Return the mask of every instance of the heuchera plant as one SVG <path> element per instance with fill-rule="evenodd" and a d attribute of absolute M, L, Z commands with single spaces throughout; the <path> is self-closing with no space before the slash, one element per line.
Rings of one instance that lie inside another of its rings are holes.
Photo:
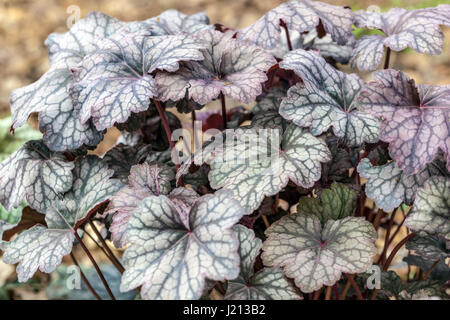
<path fill-rule="evenodd" d="M 450 85 L 418 84 L 402 71 L 389 69 L 389 54 L 409 47 L 420 53 L 441 54 L 443 40 L 442 26 L 450 26 L 450 5 L 409 11 L 395 8 L 385 13 L 358 11 L 309 0 L 293 0 L 274 8 L 249 27 L 239 30 L 211 24 L 205 14 L 186 15 L 172 9 L 145 21 L 123 22 L 101 13 L 91 12 L 64 34 L 51 34 L 45 42 L 49 49 L 50 68 L 37 82 L 11 92 L 12 132 L 24 125 L 31 114 L 37 112 L 42 139 L 29 141 L 0 163 L 0 201 L 4 209 L 1 246 L 4 263 L 17 264 L 18 281 L 27 281 L 38 271 L 52 273 L 69 253 L 78 266 L 72 248 L 80 245 L 96 269 L 82 279 L 95 298 L 192 299 L 209 298 L 212 291 L 226 299 L 399 299 L 448 298 L 445 290 L 449 280 L 450 208 Z M 101 157 L 87 153 L 98 145 L 108 128 L 116 127 L 123 133 L 116 145 Z M 100 268 L 85 243 L 94 231 L 98 245 L 118 271 Z M 405 245 L 409 255 L 402 255 L 410 270 L 405 281 L 389 269 Z M 356 74 L 339 70 L 348 62 L 352 68 L 374 71 L 385 56 L 384 68 L 374 73 L 367 83 Z M 354 38 L 353 27 L 381 30 L 384 35 L 377 34 Z M 214 99 L 223 107 L 217 113 L 204 111 Z M 226 100 L 247 104 L 244 108 L 227 108 Z M 181 113 L 191 114 L 193 124 L 180 121 Z M 97 271 L 101 284 L 91 285 Z M 14 223 L 10 223 L 7 212 L 14 212 Z M 199 128 L 197 119 L 207 120 Z"/>

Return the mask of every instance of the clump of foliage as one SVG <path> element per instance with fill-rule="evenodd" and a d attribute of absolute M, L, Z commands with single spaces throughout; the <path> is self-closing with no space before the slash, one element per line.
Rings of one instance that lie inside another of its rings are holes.
<path fill-rule="evenodd" d="M 49 273 L 57 269 L 65 255 L 72 254 L 74 246 L 81 246 L 94 266 L 84 278 L 83 297 L 89 289 L 95 298 L 192 299 L 207 298 L 213 288 L 227 299 L 388 299 L 444 298 L 449 275 L 450 211 L 450 85 L 418 84 L 402 71 L 389 69 L 390 52 L 410 48 L 423 54 L 440 54 L 443 43 L 442 25 L 450 26 L 450 5 L 408 11 L 396 8 L 384 13 L 358 11 L 309 0 L 293 0 L 274 8 L 245 30 L 210 24 L 206 14 L 186 15 L 171 9 L 145 21 L 123 22 L 98 12 L 91 13 L 63 34 L 51 34 L 46 41 L 49 50 L 50 68 L 37 82 L 11 92 L 12 130 L 23 126 L 31 114 L 37 112 L 42 139 L 27 142 L 0 164 L 0 201 L 7 211 L 28 203 L 22 214 L 29 216 L 1 242 L 4 263 L 17 264 L 18 280 L 24 283 L 38 271 Z M 197 148 L 182 160 L 178 147 L 192 143 L 171 134 L 182 126 L 172 108 L 198 119 L 207 103 L 219 99 L 223 113 L 209 116 L 205 128 L 216 128 L 210 139 L 195 141 Z M 104 274 L 84 243 L 89 230 L 97 234 L 98 244 L 117 270 Z M 395 272 L 387 270 L 404 244 L 411 254 L 404 259 L 408 265 L 420 268 L 419 274 L 403 282 Z M 122 130 L 120 141 L 101 158 L 86 153 L 97 146 L 111 126 Z M 385 56 L 384 69 L 375 72 L 370 82 L 339 70 L 344 63 L 361 70 L 376 70 Z M 367 287 L 368 270 L 375 265 L 381 270 L 381 288 Z M 352 32 L 353 26 L 382 31 L 356 40 Z M 227 110 L 227 98 L 246 104 L 257 102 L 250 111 L 243 108 Z M 393 240 L 403 226 L 408 228 L 409 234 L 392 248 Z M 377 229 L 386 229 L 383 247 L 376 249 Z M 51 296 L 66 297 L 72 295 L 54 284 Z M 107 241 L 124 250 L 123 258 L 116 257 Z M 275 157 L 265 157 L 266 150 L 275 150 Z M 404 214 L 401 224 L 395 217 Z"/>

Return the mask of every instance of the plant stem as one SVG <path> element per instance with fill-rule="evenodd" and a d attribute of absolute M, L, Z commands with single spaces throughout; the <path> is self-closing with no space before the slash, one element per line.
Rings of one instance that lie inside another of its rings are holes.
<path fill-rule="evenodd" d="M 370 298 L 370 300 L 375 300 L 378 292 L 379 291 L 378 289 L 374 289 Z"/>
<path fill-rule="evenodd" d="M 125 270 L 123 266 L 117 258 L 109 247 L 108 245 L 101 235 L 94 223 L 90 220 L 89 219 L 89 224 L 99 240 L 102 244 L 102 246 L 108 253 L 108 257 L 122 275 Z"/>
<path fill-rule="evenodd" d="M 266 216 L 263 214 L 261 217 L 267 229 L 268 228 L 270 227 L 270 224 Z"/>
<path fill-rule="evenodd" d="M 383 215 L 383 211 L 380 209 L 379 209 L 375 217 L 373 224 L 376 230 L 378 230 L 381 220 L 381 219 Z"/>
<path fill-rule="evenodd" d="M 383 271 L 387 271 L 390 265 L 396 254 L 405 243 L 416 235 L 415 233 L 411 233 L 407 236 L 395 246 L 389 257 L 383 267 Z"/>
<path fill-rule="evenodd" d="M 437 259 L 426 273 L 424 273 L 422 280 L 426 280 L 429 276 L 433 270 L 437 265 L 439 263 L 440 259 L 438 259 L 438 261 Z"/>
<path fill-rule="evenodd" d="M 397 210 L 398 209 L 394 210 L 390 219 L 388 227 L 386 230 L 385 239 L 382 253 L 381 254 L 378 261 L 378 264 L 383 264 L 385 259 L 386 254 L 390 244 L 389 241 L 390 237 L 390 233 L 392 228 L 395 217 L 395 215 L 397 211 Z"/>
<path fill-rule="evenodd" d="M 110 288 L 99 267 L 94 259 L 92 255 L 76 231 L 74 231 L 74 234 L 77 240 L 80 244 L 82 248 L 85 252 L 88 257 L 96 270 L 109 296 L 112 300 L 116 300 Z"/>
<path fill-rule="evenodd" d="M 322 291 L 322 288 L 318 289 L 318 290 L 314 292 L 313 299 L 314 300 L 318 300 Z"/>
<path fill-rule="evenodd" d="M 404 215 L 402 222 L 397 226 L 397 228 L 390 238 L 389 241 L 389 246 L 395 238 L 395 237 L 398 233 L 403 225 L 409 213 L 408 211 L 408 214 Z"/>
<path fill-rule="evenodd" d="M 292 45 L 288 28 L 285 22 L 281 19 L 280 20 L 280 26 L 284 28 L 286 35 L 287 42 L 289 51 L 291 51 L 293 50 L 293 46 Z"/>
<path fill-rule="evenodd" d="M 388 69 L 389 67 L 390 57 L 391 53 L 391 49 L 388 47 L 387 46 L 386 54 L 385 58 L 384 69 Z"/>
<path fill-rule="evenodd" d="M 72 251 L 70 254 L 70 255 L 74 263 L 78 268 L 79 269 L 81 278 L 89 290 L 97 300 L 103 300 L 98 294 L 92 286 L 83 272 L 78 262 L 73 253 Z"/>
<path fill-rule="evenodd" d="M 219 292 L 223 295 L 225 295 L 225 290 L 223 288 L 222 284 L 218 281 L 216 281 L 216 285 Z"/>
<path fill-rule="evenodd" d="M 325 300 L 329 300 L 331 299 L 332 289 L 334 287 L 331 286 L 327 287 L 327 289 L 325 295 Z"/>
<path fill-rule="evenodd" d="M 227 113 L 226 108 L 225 97 L 221 91 L 220 96 L 221 104 L 222 108 L 222 112 L 223 128 L 225 131 L 227 128 Z"/>
<path fill-rule="evenodd" d="M 335 297 L 335 300 L 339 300 L 338 288 L 338 284 L 337 283 L 333 285 L 333 289 Z"/>
<path fill-rule="evenodd" d="M 341 294 L 340 299 L 341 300 L 345 300 L 346 298 L 347 293 L 350 288 L 351 284 L 349 280 L 348 280 Z"/>
<path fill-rule="evenodd" d="M 364 299 L 359 289 L 359 288 L 354 280 L 354 276 L 350 274 L 345 274 L 354 290 L 355 290 L 358 300 L 364 300 Z"/>
<path fill-rule="evenodd" d="M 180 165 L 176 148 L 174 143 L 172 140 L 172 135 L 170 127 L 161 105 L 159 101 L 155 99 L 153 99 L 155 105 L 157 109 L 168 139 L 169 140 L 169 144 L 172 151 L 172 154 L 174 158 L 176 169 L 177 170 L 179 169 Z"/>

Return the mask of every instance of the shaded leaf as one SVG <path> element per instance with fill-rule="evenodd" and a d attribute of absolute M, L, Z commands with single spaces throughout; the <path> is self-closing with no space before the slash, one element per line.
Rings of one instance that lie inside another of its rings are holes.
<path fill-rule="evenodd" d="M 361 160 L 357 168 L 358 172 L 361 177 L 368 179 L 365 186 L 365 191 L 368 197 L 374 200 L 378 207 L 388 212 L 393 210 L 402 204 L 412 205 L 418 188 L 422 187 L 425 182 L 429 177 L 437 175 L 445 175 L 445 165 L 443 165 L 437 160 L 427 165 L 424 169 L 417 173 L 409 176 L 404 173 L 397 165 L 394 160 L 384 165 L 378 166 L 373 166 L 368 158 Z"/>
<path fill-rule="evenodd" d="M 292 214 L 284 217 L 270 226 L 265 232 L 268 238 L 263 245 L 262 259 L 265 265 L 283 267 L 287 277 L 294 278 L 296 284 L 303 292 L 308 293 L 316 290 L 325 285 L 330 286 L 336 283 L 343 273 L 357 273 L 364 272 L 372 264 L 372 260 L 376 254 L 375 242 L 377 238 L 376 232 L 372 225 L 363 218 L 349 217 L 339 220 L 328 220 L 322 229 L 320 221 L 317 217 L 298 214 Z"/>
<path fill-rule="evenodd" d="M 345 44 L 352 34 L 353 13 L 350 9 L 331 5 L 322 2 L 306 0 L 294 0 L 282 4 L 268 12 L 255 23 L 238 33 L 238 37 L 244 39 L 249 40 L 260 46 L 269 49 L 277 47 L 280 42 L 280 34 L 281 32 L 280 19 L 286 24 L 289 30 L 297 31 L 301 33 L 313 30 L 321 24 L 326 32 L 330 34 L 333 40 L 340 44 Z"/>
<path fill-rule="evenodd" d="M 76 108 L 80 110 L 80 119 L 84 124 L 91 118 L 98 131 L 111 127 L 116 123 L 123 123 L 130 117 L 131 113 L 138 113 L 149 109 L 149 99 L 157 95 L 157 90 L 152 73 L 156 70 L 164 70 L 172 73 L 178 69 L 180 61 L 195 60 L 203 60 L 203 55 L 199 50 L 206 46 L 198 39 L 185 35 L 156 36 L 152 37 L 140 33 L 136 34 L 123 32 L 103 40 L 98 45 L 99 49 L 88 54 L 76 68 L 72 68 L 74 79 L 71 89 L 71 95 Z"/>
<path fill-rule="evenodd" d="M 445 239 L 438 236 L 425 234 L 425 236 L 416 236 L 411 239 L 406 243 L 406 247 L 410 252 L 410 254 L 417 255 L 433 263 L 438 260 L 441 260 L 445 262 L 446 258 L 450 257 L 450 255 L 447 251 L 447 247 Z"/>
<path fill-rule="evenodd" d="M 280 64 L 281 68 L 292 70 L 303 79 L 304 83 L 299 83 L 289 89 L 287 96 L 282 102 L 280 108 L 280 113 L 285 119 L 293 121 L 296 125 L 309 128 L 314 135 L 320 135 L 331 127 L 335 135 L 344 139 L 347 145 L 352 146 L 360 145 L 364 142 L 378 142 L 379 120 L 374 116 L 358 110 L 358 103 L 357 98 L 364 83 L 357 75 L 341 72 L 334 68 L 315 52 L 300 50 L 296 50 L 285 55 L 284 59 Z"/>
<path fill-rule="evenodd" d="M 262 241 L 256 237 L 253 231 L 241 225 L 237 225 L 232 228 L 238 235 L 239 243 L 240 243 L 238 252 L 240 257 L 240 275 L 235 279 L 228 281 L 226 293 L 224 299 L 235 300 L 282 300 L 299 299 L 300 297 L 284 275 L 281 269 L 273 268 L 265 268 L 254 274 L 253 270 L 253 266 L 262 246 Z"/>
<path fill-rule="evenodd" d="M 276 64 L 276 60 L 260 48 L 250 44 L 232 38 L 233 33 L 223 33 L 213 30 L 206 30 L 194 34 L 197 38 L 206 42 L 208 46 L 202 51 L 205 60 L 185 62 L 176 73 L 160 73 L 156 75 L 156 82 L 160 99 L 164 101 L 169 100 L 177 101 L 185 97 L 185 89 L 189 87 L 189 97 L 199 104 L 203 105 L 218 97 L 221 92 L 226 96 L 247 104 L 254 100 L 262 91 L 262 83 L 267 80 L 266 72 L 272 65 Z"/>
<path fill-rule="evenodd" d="M 53 201 L 61 197 L 63 193 L 70 189 L 72 185 L 72 171 L 74 164 L 67 161 L 62 154 L 53 152 L 40 140 L 34 140 L 26 143 L 0 164 L 0 201 L 7 210 L 19 206 L 21 202 L 25 199 L 30 206 L 42 213 L 46 213 Z"/>
<path fill-rule="evenodd" d="M 358 99 L 362 110 L 382 118 L 382 123 L 380 131 L 380 139 L 389 143 L 389 151 L 392 158 L 396 160 L 398 166 L 408 175 L 414 174 L 425 168 L 426 164 L 434 159 L 439 148 L 443 150 L 447 157 L 447 168 L 450 168 L 450 145 L 448 121 L 450 117 L 450 86 L 446 85 L 440 86 L 418 85 L 403 72 L 392 70 L 385 70 L 374 73 L 374 80 L 362 89 Z"/>
<path fill-rule="evenodd" d="M 445 177 L 433 176 L 426 181 L 422 188 L 418 189 L 415 201 L 411 211 L 405 221 L 406 226 L 416 231 L 423 231 L 428 233 L 441 235 L 448 240 L 450 239 L 450 179 Z"/>
<path fill-rule="evenodd" d="M 49 300 L 91 300 L 95 298 L 82 280 L 80 283 L 80 288 L 68 288 L 67 283 L 71 281 L 71 277 L 74 273 L 74 271 L 62 265 L 56 269 L 56 279 L 53 280 L 45 290 Z M 103 274 L 114 295 L 117 300 L 132 300 L 136 297 L 137 293 L 132 291 L 124 293 L 120 292 L 121 273 L 112 265 L 101 265 L 100 263 L 99 267 Z M 103 300 L 108 300 L 109 296 L 94 267 L 81 268 L 82 270 L 91 285 Z"/>
<path fill-rule="evenodd" d="M 440 5 L 433 8 L 427 8 L 409 11 L 402 8 L 393 8 L 386 12 L 368 12 L 360 10 L 355 15 L 355 25 L 360 28 L 366 27 L 383 31 L 386 35 L 374 35 L 364 36 L 359 39 L 352 57 L 351 62 L 352 66 L 362 70 L 375 70 L 380 63 L 384 54 L 384 47 L 387 47 L 394 51 L 401 51 L 409 47 L 420 53 L 436 55 L 441 53 L 443 44 L 444 36 L 440 29 L 440 25 L 450 26 L 450 5 Z"/>
<path fill-rule="evenodd" d="M 139 144 L 134 146 L 130 146 L 124 145 L 119 144 L 111 149 L 104 155 L 103 159 L 114 172 L 114 178 L 120 179 L 123 183 L 127 183 L 129 174 L 131 169 L 134 165 L 143 163 L 148 155 L 151 153 L 152 147 L 149 145 Z"/>
<path fill-rule="evenodd" d="M 302 197 L 299 201 L 297 208 L 297 211 L 307 215 L 313 215 L 317 217 L 323 225 L 330 220 L 338 220 L 349 216 L 353 216 L 356 209 L 356 204 L 357 196 L 354 190 L 341 183 L 333 183 L 330 189 L 323 189 L 319 198 L 314 198 Z"/>
<path fill-rule="evenodd" d="M 231 198 L 231 193 L 218 191 L 213 195 L 205 195 L 199 199 L 189 213 L 189 229 L 184 224 L 179 213 L 166 196 L 151 196 L 145 199 L 140 206 L 131 216 L 127 230 L 127 236 L 131 244 L 126 250 L 124 256 L 125 271 L 122 278 L 121 291 L 127 291 L 142 285 L 141 294 L 144 299 L 197 299 L 201 296 L 205 283 L 205 277 L 214 280 L 233 279 L 238 275 L 239 269 L 238 242 L 234 233 L 230 228 L 243 216 L 243 210 L 236 201 Z"/>
<path fill-rule="evenodd" d="M 330 153 L 325 143 L 304 130 L 292 125 L 287 128 L 281 138 L 278 130 L 237 129 L 232 139 L 226 139 L 222 149 L 218 150 L 210 165 L 209 179 L 212 188 L 216 189 L 221 188 L 232 190 L 235 198 L 241 203 L 247 214 L 251 214 L 254 210 L 258 208 L 265 196 L 270 196 L 274 195 L 284 188 L 290 180 L 296 184 L 305 188 L 313 186 L 315 181 L 319 180 L 321 173 L 321 162 L 330 161 Z"/>

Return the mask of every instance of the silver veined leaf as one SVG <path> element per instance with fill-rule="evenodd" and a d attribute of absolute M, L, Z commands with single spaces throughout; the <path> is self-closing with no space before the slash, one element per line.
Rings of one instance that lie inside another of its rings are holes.
<path fill-rule="evenodd" d="M 410 205 L 413 203 L 417 189 L 423 186 L 424 182 L 430 177 L 436 175 L 444 175 L 446 170 L 445 165 L 441 165 L 437 160 L 427 165 L 424 169 L 417 173 L 412 175 L 407 175 L 397 166 L 395 160 L 384 165 L 378 166 L 373 166 L 368 158 L 361 160 L 357 168 L 358 172 L 361 177 L 368 179 L 365 185 L 365 191 L 368 197 L 374 200 L 378 207 L 388 212 L 393 210 L 403 203 Z"/>
<path fill-rule="evenodd" d="M 276 59 L 255 45 L 232 38 L 233 34 L 229 32 L 223 33 L 213 30 L 205 30 L 197 33 L 193 36 L 206 42 L 208 46 L 203 50 L 204 60 L 200 61 L 191 61 L 184 63 L 176 73 L 157 73 L 156 78 L 156 84 L 158 88 L 159 98 L 163 101 L 171 100 L 176 101 L 185 98 L 186 88 L 189 88 L 188 92 L 189 98 L 202 105 L 203 105 L 218 97 L 220 93 L 243 103 L 248 103 L 254 100 L 262 91 L 262 83 L 267 80 L 266 72 L 271 66 L 276 64 Z"/>
<path fill-rule="evenodd" d="M 152 164 L 144 163 L 135 165 L 131 169 L 128 178 L 128 184 L 112 197 L 105 214 L 114 214 L 112 223 L 109 230 L 114 244 L 117 248 L 123 247 L 127 242 L 125 231 L 128 221 L 133 211 L 138 207 L 142 200 L 149 196 L 162 194 L 167 195 L 171 189 L 171 180 L 173 180 L 175 175 L 173 169 L 165 165 L 156 163 Z"/>
<path fill-rule="evenodd" d="M 323 286 L 332 286 L 340 279 L 342 273 L 360 273 L 366 271 L 371 264 L 377 252 L 375 245 L 377 234 L 372 224 L 359 217 L 348 217 L 338 220 L 328 220 L 322 228 L 319 217 L 297 213 L 292 215 L 285 216 L 271 225 L 265 232 L 268 238 L 263 244 L 262 260 L 265 266 L 283 267 L 287 277 L 294 278 L 295 283 L 303 292 L 308 293 L 319 289 Z"/>
<path fill-rule="evenodd" d="M 107 200 L 120 189 L 121 183 L 117 180 L 109 179 L 113 173 L 97 156 L 89 156 L 77 159 L 73 173 L 73 185 L 71 190 L 65 193 L 63 199 L 53 201 L 52 206 L 47 209 L 45 219 L 47 226 L 37 225 L 21 233 L 12 241 L 6 244 L 3 259 L 4 263 L 13 264 L 18 263 L 17 272 L 19 281 L 24 282 L 31 278 L 38 268 L 43 272 L 50 273 L 61 263 L 62 257 L 70 253 L 75 238 L 74 234 L 76 225 L 85 218 L 102 203 Z"/>
<path fill-rule="evenodd" d="M 355 15 L 355 22 L 356 26 L 362 28 L 366 27 L 383 31 L 386 35 L 375 35 L 363 36 L 358 41 L 351 60 L 352 67 L 356 66 L 362 70 L 375 70 L 380 63 L 384 54 L 384 47 L 387 47 L 394 51 L 401 51 L 409 47 L 420 53 L 436 55 L 441 53 L 443 44 L 444 36 L 440 29 L 440 25 L 450 26 L 450 5 L 440 5 L 436 7 L 408 11 L 402 8 L 393 8 L 386 12 L 374 12 L 358 11 Z"/>
<path fill-rule="evenodd" d="M 138 113 L 149 109 L 149 99 L 157 95 L 157 90 L 154 79 L 151 73 L 157 70 L 164 70 L 172 73 L 178 69 L 180 61 L 203 60 L 203 54 L 199 51 L 205 47 L 201 40 L 187 35 L 150 36 L 140 33 L 135 34 L 124 31 L 103 40 L 97 44 L 98 49 L 88 54 L 72 71 L 74 79 L 71 89 L 71 94 L 75 107 L 80 110 L 80 119 L 84 124 L 91 118 L 98 131 L 111 127 L 116 123 L 125 123 L 132 113 Z"/>
<path fill-rule="evenodd" d="M 78 118 L 78 112 L 74 108 L 69 95 L 69 89 L 73 79 L 70 69 L 78 64 L 86 54 L 94 50 L 99 39 L 110 36 L 122 28 L 127 24 L 99 12 L 92 12 L 78 22 L 67 32 L 62 34 L 52 33 L 46 41 L 49 51 L 51 67 L 37 82 L 15 90 L 11 94 L 10 101 L 13 121 L 13 128 L 18 128 L 24 124 L 31 113 L 39 111 L 39 126 L 44 135 L 43 140 L 52 150 L 59 151 L 70 149 L 76 149 L 84 144 L 91 146 L 98 144 L 103 137 L 103 132 L 97 131 L 91 122 L 82 123 Z"/>
<path fill-rule="evenodd" d="M 239 242 L 240 270 L 239 276 L 235 279 L 228 281 L 226 293 L 224 299 L 235 300 L 282 300 L 299 299 L 300 297 L 284 275 L 281 269 L 275 268 L 265 268 L 254 274 L 253 269 L 255 261 L 262 247 L 262 241 L 256 237 L 253 231 L 241 225 L 237 225 L 232 228 L 238 235 Z"/>
<path fill-rule="evenodd" d="M 312 198 L 304 197 L 300 198 L 297 208 L 297 211 L 307 215 L 313 215 L 319 218 L 322 224 L 324 224 L 329 220 L 338 220 L 349 216 L 353 216 L 356 209 L 357 196 L 355 191 L 344 184 L 338 183 L 332 183 L 331 188 L 322 190 L 319 198 Z"/>
<path fill-rule="evenodd" d="M 239 268 L 238 242 L 235 233 L 230 229 L 243 216 L 243 210 L 233 198 L 230 192 L 219 191 L 214 194 L 205 195 L 198 199 L 189 214 L 189 229 L 185 226 L 177 210 L 168 197 L 163 195 L 147 197 L 132 215 L 126 231 L 130 246 L 126 249 L 123 260 L 126 269 L 122 278 L 121 291 L 127 291 L 142 285 L 141 294 L 144 299 L 198 299 L 202 294 L 206 278 L 213 280 L 233 279 L 238 276 Z"/>
<path fill-rule="evenodd" d="M 213 27 L 209 25 L 209 19 L 205 13 L 201 12 L 191 15 L 187 15 L 173 9 L 163 11 L 160 15 L 149 19 L 142 22 L 150 27 L 152 35 L 157 36 L 170 35 L 174 35 L 184 33 L 194 33 L 206 29 Z"/>
<path fill-rule="evenodd" d="M 291 124 L 280 138 L 278 129 L 268 131 L 255 128 L 249 129 L 237 129 L 233 139 L 226 139 L 223 148 L 217 152 L 210 164 L 211 168 L 209 175 L 211 187 L 215 189 L 222 188 L 233 191 L 234 197 L 241 203 L 247 214 L 251 214 L 261 203 L 265 197 L 274 195 L 287 185 L 290 180 L 300 186 L 307 188 L 312 186 L 321 176 L 321 163 L 329 161 L 331 156 L 325 142 L 313 136 L 309 132 Z M 266 155 L 270 152 L 270 156 Z"/>
<path fill-rule="evenodd" d="M 416 198 L 412 209 L 405 221 L 405 225 L 415 231 L 423 231 L 428 233 L 442 235 L 446 240 L 450 240 L 450 179 L 446 177 L 433 176 L 426 181 L 423 187 L 418 190 L 416 194 Z"/>
<path fill-rule="evenodd" d="M 304 83 L 299 83 L 289 89 L 287 96 L 280 104 L 280 113 L 285 119 L 290 120 L 302 127 L 309 127 L 313 135 L 320 135 L 331 127 L 336 136 L 344 139 L 348 146 L 357 146 L 365 142 L 374 143 L 378 141 L 378 134 L 380 122 L 375 116 L 359 110 L 357 98 L 364 84 L 362 80 L 355 74 L 347 74 L 332 67 L 319 55 L 313 51 L 295 50 L 285 55 L 284 59 L 280 64 L 281 68 L 293 70 L 303 79 Z"/>
<path fill-rule="evenodd" d="M 25 282 L 32 277 L 37 270 L 47 273 L 51 273 L 61 263 L 62 257 L 70 253 L 72 249 L 72 245 L 75 238 L 72 232 L 65 230 L 61 230 L 55 229 L 51 230 L 41 225 L 36 225 L 18 235 L 12 242 L 8 243 L 4 246 L 3 262 L 10 264 L 14 264 L 19 263 L 16 269 L 19 282 Z"/>
<path fill-rule="evenodd" d="M 332 39 L 341 45 L 345 44 L 352 35 L 353 13 L 349 8 L 340 7 L 317 1 L 303 0 L 292 0 L 281 5 L 271 10 L 250 26 L 242 30 L 238 34 L 238 38 L 249 40 L 262 47 L 269 49 L 279 46 L 281 29 L 280 20 L 284 22 L 289 30 L 293 30 L 301 33 L 310 31 L 316 28 L 321 23 L 325 31 L 331 35 Z"/>
<path fill-rule="evenodd" d="M 351 35 L 345 44 L 340 45 L 333 40 L 329 33 L 322 37 L 319 37 L 316 29 L 304 34 L 294 31 L 289 31 L 289 35 L 291 42 L 292 50 L 301 49 L 318 51 L 323 58 L 343 64 L 347 64 L 352 56 L 353 48 L 356 42 L 355 37 Z M 282 60 L 286 54 L 290 52 L 285 30 L 281 29 L 281 42 L 273 49 L 268 51 L 276 57 Z"/>
<path fill-rule="evenodd" d="M 135 165 L 139 164 L 145 161 L 146 157 L 150 154 L 152 149 L 151 145 L 140 144 L 133 146 L 129 146 L 121 144 L 118 144 L 111 149 L 104 155 L 103 159 L 114 172 L 114 178 L 120 179 L 123 183 L 127 183 L 131 168 Z"/>
<path fill-rule="evenodd" d="M 362 89 L 358 98 L 360 109 L 381 118 L 380 140 L 384 141 L 389 143 L 389 152 L 392 158 L 396 161 L 398 166 L 408 175 L 414 174 L 425 168 L 426 164 L 434 160 L 439 149 L 441 149 L 447 157 L 447 168 L 450 168 L 450 135 L 448 122 L 450 117 L 450 85 L 437 86 L 423 85 L 416 85 L 413 79 L 401 71 L 391 70 L 383 70 L 374 73 L 374 80 L 370 82 Z"/>
<path fill-rule="evenodd" d="M 74 164 L 67 161 L 62 154 L 50 151 L 48 147 L 40 140 L 33 140 L 26 143 L 0 164 L 0 201 L 7 210 L 19 206 L 21 202 L 25 199 L 31 207 L 42 213 L 46 213 L 54 200 L 61 198 L 63 194 L 71 188 L 72 184 L 72 171 Z"/>

